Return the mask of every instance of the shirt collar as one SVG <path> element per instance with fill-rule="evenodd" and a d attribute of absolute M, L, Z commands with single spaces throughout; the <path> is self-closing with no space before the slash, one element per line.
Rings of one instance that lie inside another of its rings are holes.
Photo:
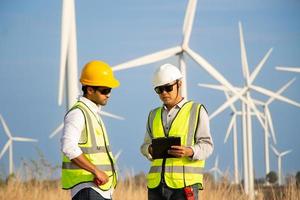
<path fill-rule="evenodd" d="M 183 99 L 172 108 L 180 108 L 188 101 L 184 98 L 181 98 Z M 167 108 L 164 104 L 163 106 L 164 110 L 167 110 Z"/>
<path fill-rule="evenodd" d="M 81 101 L 88 106 L 89 110 L 90 108 L 92 112 L 99 114 L 101 109 L 101 108 L 100 104 L 99 106 L 97 105 L 93 102 L 87 98 L 83 96 L 79 96 L 78 100 Z"/>

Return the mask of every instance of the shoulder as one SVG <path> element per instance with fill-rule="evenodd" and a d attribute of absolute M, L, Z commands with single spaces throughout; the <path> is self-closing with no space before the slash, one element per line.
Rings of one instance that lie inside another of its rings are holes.
<path fill-rule="evenodd" d="M 197 102 L 196 102 L 192 100 L 193 101 L 189 101 L 189 102 L 194 104 L 195 105 L 199 107 L 201 113 L 204 112 L 207 114 L 208 114 L 208 112 L 205 105 L 201 103 Z"/>
<path fill-rule="evenodd" d="M 82 110 L 78 107 L 73 107 L 75 108 L 70 109 L 66 114 L 64 118 L 66 120 L 80 119 L 84 119 L 84 114 Z"/>

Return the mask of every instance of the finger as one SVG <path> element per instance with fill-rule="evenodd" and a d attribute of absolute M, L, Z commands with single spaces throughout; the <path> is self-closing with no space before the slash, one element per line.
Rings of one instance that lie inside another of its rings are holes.
<path fill-rule="evenodd" d="M 173 149 L 182 149 L 182 146 L 179 146 L 175 145 L 170 147 Z"/>

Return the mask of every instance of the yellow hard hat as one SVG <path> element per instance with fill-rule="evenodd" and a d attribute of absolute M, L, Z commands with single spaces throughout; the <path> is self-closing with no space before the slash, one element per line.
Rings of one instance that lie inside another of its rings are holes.
<path fill-rule="evenodd" d="M 118 80 L 114 77 L 113 72 L 110 66 L 106 63 L 105 62 L 96 60 L 97 61 L 92 61 L 86 64 L 82 70 L 81 74 L 80 81 L 82 85 L 95 86 L 103 86 L 111 88 L 115 88 L 119 86 L 120 84 Z"/>

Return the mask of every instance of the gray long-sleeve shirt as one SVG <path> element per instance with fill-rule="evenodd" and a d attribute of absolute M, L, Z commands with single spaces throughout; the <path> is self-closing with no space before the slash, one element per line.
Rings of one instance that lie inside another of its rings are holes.
<path fill-rule="evenodd" d="M 195 160 L 205 160 L 212 154 L 213 150 L 213 142 L 210 131 L 209 120 L 208 115 L 206 111 L 203 107 L 201 107 L 199 117 L 200 115 L 200 119 L 198 121 L 198 128 L 195 135 L 195 140 L 196 138 L 195 144 L 191 147 L 194 153 L 192 159 Z M 166 133 L 168 133 L 172 122 L 180 109 L 187 101 L 184 99 L 181 101 L 169 111 L 167 109 L 164 105 L 162 115 L 163 119 L 163 126 Z M 151 144 L 150 129 L 147 124 L 146 129 L 146 131 L 144 139 L 144 143 L 142 144 L 140 149 L 142 154 L 148 159 L 152 161 L 152 157 L 149 152 L 148 149 Z"/>

